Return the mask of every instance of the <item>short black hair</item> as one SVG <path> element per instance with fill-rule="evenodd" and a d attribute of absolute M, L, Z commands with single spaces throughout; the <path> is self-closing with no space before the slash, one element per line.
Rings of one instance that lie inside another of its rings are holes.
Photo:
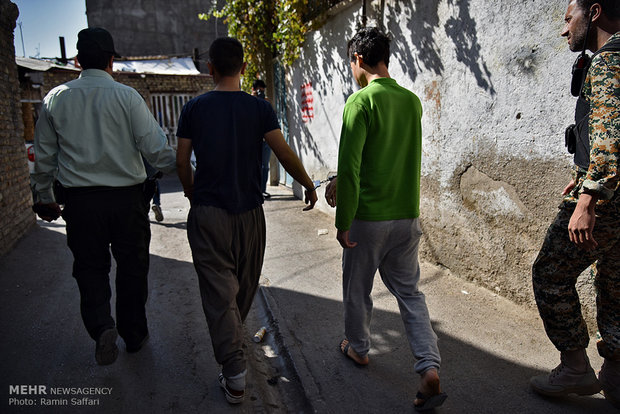
<path fill-rule="evenodd" d="M 252 87 L 253 89 L 262 88 L 266 88 L 266 85 L 264 81 L 260 79 L 258 79 L 253 82 Z"/>
<path fill-rule="evenodd" d="M 78 61 L 83 70 L 90 69 L 96 69 L 105 70 L 108 66 L 110 59 L 113 55 L 112 53 L 95 50 L 84 50 L 78 52 L 77 57 Z"/>
<path fill-rule="evenodd" d="M 598 3 L 601 7 L 603 12 L 608 18 L 615 19 L 620 19 L 620 0 L 575 0 L 580 9 L 587 13 L 591 9 L 592 5 Z"/>
<path fill-rule="evenodd" d="M 364 28 L 358 31 L 348 43 L 347 53 L 351 62 L 355 61 L 355 54 L 362 55 L 364 63 L 372 67 L 376 66 L 382 60 L 387 67 L 389 63 L 390 45 L 391 39 L 377 28 Z"/>
<path fill-rule="evenodd" d="M 209 61 L 220 76 L 233 76 L 240 72 L 243 66 L 244 56 L 242 44 L 237 39 L 230 37 L 220 37 L 213 41 L 209 49 Z"/>

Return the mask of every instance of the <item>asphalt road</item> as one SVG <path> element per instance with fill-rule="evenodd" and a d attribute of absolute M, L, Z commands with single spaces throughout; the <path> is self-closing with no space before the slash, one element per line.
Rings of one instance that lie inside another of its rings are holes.
<path fill-rule="evenodd" d="M 0 365 L 1 413 L 273 413 L 296 412 L 340 413 L 411 413 L 418 382 L 396 303 L 377 276 L 375 283 L 371 364 L 365 368 L 356 367 L 339 353 L 338 346 L 343 334 L 340 276 L 341 250 L 336 241 L 332 217 L 318 211 L 302 212 L 303 203 L 295 199 L 287 189 L 270 187 L 273 197 L 265 203 L 267 226 L 267 249 L 259 293 L 246 323 L 249 372 L 245 403 L 238 407 L 229 407 L 216 381 L 219 368 L 214 361 L 185 230 L 188 207 L 175 177 L 162 180 L 162 208 L 166 219 L 158 224 L 152 215 L 151 267 L 148 312 L 151 340 L 137 355 L 122 351 L 114 365 L 99 367 L 94 360 L 94 343 L 88 336 L 79 317 L 79 294 L 71 273 L 72 257 L 66 245 L 63 222 L 39 223 L 6 255 L 0 258 Z M 601 395 L 553 400 L 539 397 L 528 389 L 528 377 L 548 371 L 558 363 L 558 355 L 546 337 L 536 311 L 514 303 L 451 275 L 448 271 L 423 262 L 421 288 L 425 293 L 443 357 L 442 384 L 449 397 L 439 413 L 615 413 Z M 269 329 L 262 343 L 251 342 L 251 336 L 263 325 Z M 592 341 L 588 352 L 596 370 L 602 362 Z"/>

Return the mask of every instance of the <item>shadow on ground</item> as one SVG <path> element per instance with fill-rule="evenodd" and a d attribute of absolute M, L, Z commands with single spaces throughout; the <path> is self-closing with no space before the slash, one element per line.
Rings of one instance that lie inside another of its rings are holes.
<path fill-rule="evenodd" d="M 138 354 L 126 354 L 122 340 L 118 340 L 120 351 L 118 360 L 112 365 L 103 367 L 96 365 L 94 358 L 94 343 L 84 329 L 79 312 L 79 296 L 77 285 L 71 275 L 72 257 L 66 245 L 66 237 L 61 231 L 64 226 L 39 222 L 10 253 L 0 258 L 0 326 L 2 333 L 0 344 L 0 413 L 131 413 L 264 412 L 265 401 L 253 381 L 248 388 L 247 402 L 241 408 L 230 408 L 216 380 L 219 369 L 214 360 L 198 291 L 198 285 L 192 263 L 152 255 L 147 310 L 151 339 Z M 50 388 L 111 388 L 110 394 L 101 395 L 50 395 Z M 48 390 L 48 395 L 9 395 L 10 385 L 45 385 Z M 95 405 L 74 405 L 70 399 L 88 397 Z M 9 405 L 11 397 L 34 405 Z M 42 398 L 55 405 L 66 400 L 66 404 L 49 406 L 42 405 Z"/>
<path fill-rule="evenodd" d="M 213 412 L 286 412 L 286 408 L 262 395 L 265 387 L 282 392 L 292 388 L 281 381 L 275 385 L 266 385 L 274 370 L 250 371 L 247 400 L 241 407 L 231 408 L 225 401 L 215 379 L 219 370 L 214 361 L 201 307 L 194 270 L 190 262 L 152 255 L 148 311 L 151 340 L 141 352 L 132 355 L 125 353 L 120 339 L 121 353 L 116 363 L 106 367 L 98 367 L 93 359 L 94 343 L 86 334 L 79 316 L 79 298 L 76 285 L 71 275 L 71 254 L 57 225 L 37 226 L 8 254 L 0 258 L 0 326 L 3 336 L 0 346 L 2 413 L 124 413 L 128 412 L 175 413 Z M 398 313 L 376 310 L 373 316 L 373 347 L 370 367 L 359 369 L 337 351 L 342 334 L 342 302 L 276 287 L 262 287 L 273 314 L 271 335 L 280 332 L 280 340 L 297 368 L 300 377 L 291 379 L 301 383 L 315 412 L 358 413 L 413 412 L 412 402 L 419 381 L 412 368 L 414 362 L 403 334 L 402 324 Z M 436 325 L 444 360 L 442 372 L 443 386 L 450 396 L 441 413 L 609 413 L 610 407 L 603 399 L 570 397 L 563 401 L 549 401 L 532 394 L 527 387 L 529 377 L 541 372 L 484 351 L 474 344 L 463 342 Z M 75 395 L 67 397 L 67 406 L 41 406 L 41 397 L 59 401 L 61 396 L 9 395 L 10 385 L 44 385 L 49 388 L 70 387 L 85 389 L 106 387 L 112 390 L 106 395 Z M 264 345 L 247 342 L 251 355 L 273 365 L 278 358 L 263 350 Z M 98 404 L 91 406 L 71 405 L 72 397 L 86 397 Z M 8 405 L 10 398 L 34 401 L 35 405 Z M 247 327 L 248 336 L 257 329 L 254 325 Z M 301 400 L 301 394 L 286 397 Z"/>
<path fill-rule="evenodd" d="M 311 399 L 316 412 L 363 413 L 394 413 L 413 412 L 413 402 L 420 378 L 413 371 L 414 360 L 407 342 L 399 313 L 374 309 L 371 327 L 372 336 L 371 363 L 366 367 L 359 367 L 339 353 L 338 344 L 343 337 L 342 302 L 273 287 L 261 287 L 271 307 L 279 310 L 274 325 L 279 327 L 288 348 L 299 369 L 306 390 L 316 387 L 317 396 Z M 449 397 L 440 412 L 465 413 L 597 413 L 612 412 L 610 405 L 604 399 L 587 397 L 570 397 L 564 400 L 549 400 L 534 394 L 528 387 L 529 378 L 542 372 L 487 352 L 472 344 L 461 341 L 442 329 L 441 325 L 434 323 L 443 360 L 442 384 Z M 527 362 L 527 355 L 523 355 L 523 360 Z"/>

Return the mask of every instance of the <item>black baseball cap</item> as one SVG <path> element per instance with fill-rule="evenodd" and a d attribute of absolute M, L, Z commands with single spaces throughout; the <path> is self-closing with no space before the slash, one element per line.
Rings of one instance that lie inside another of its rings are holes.
<path fill-rule="evenodd" d="M 80 51 L 99 51 L 113 54 L 116 58 L 122 57 L 115 51 L 113 39 L 110 33 L 106 30 L 102 28 L 87 28 L 82 30 L 78 33 L 77 50 Z"/>

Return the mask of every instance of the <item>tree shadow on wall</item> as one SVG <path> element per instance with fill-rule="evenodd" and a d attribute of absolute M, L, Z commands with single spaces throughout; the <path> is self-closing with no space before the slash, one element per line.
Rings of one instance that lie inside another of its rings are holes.
<path fill-rule="evenodd" d="M 441 76 L 445 69 L 441 56 L 441 45 L 435 40 L 435 33 L 440 26 L 439 5 L 442 0 L 411 0 L 403 2 L 391 2 L 385 6 L 385 28 L 394 40 L 392 44 L 392 64 L 399 64 L 404 74 L 414 83 L 421 72 L 430 70 L 435 74 Z M 308 36 L 304 54 L 301 58 L 301 82 L 312 81 L 315 103 L 323 100 L 322 93 L 330 93 L 335 97 L 342 96 L 342 108 L 350 95 L 356 90 L 350 72 L 346 50 L 347 41 L 355 34 L 358 14 L 356 10 L 345 24 L 328 24 L 321 27 L 321 37 Z M 454 43 L 457 60 L 463 63 L 475 77 L 478 85 L 492 95 L 496 94 L 491 79 L 491 74 L 481 54 L 481 48 L 477 36 L 476 22 L 470 14 L 470 0 L 448 0 L 448 5 L 455 10 L 444 26 L 445 32 Z M 287 101 L 291 125 L 298 125 L 301 134 L 291 134 L 289 144 L 299 153 L 306 151 L 313 154 L 320 163 L 325 164 L 322 153 L 302 117 L 300 104 L 301 100 L 301 85 L 292 85 Z M 320 116 L 327 124 L 331 140 L 338 146 L 340 131 L 330 121 L 335 115 L 322 105 L 315 105 L 315 117 Z M 380 11 L 374 11 L 379 15 Z"/>
<path fill-rule="evenodd" d="M 458 18 L 452 17 L 446 22 L 444 27 L 447 35 L 452 39 L 456 47 L 457 60 L 465 64 L 475 76 L 478 84 L 492 95 L 497 94 L 491 82 L 491 74 L 481 55 L 480 51 L 481 47 L 477 39 L 476 23 L 470 13 L 470 0 L 448 0 L 448 3 L 458 8 Z"/>
<path fill-rule="evenodd" d="M 347 98 L 355 91 L 346 54 L 346 41 L 353 36 L 355 24 L 352 18 L 348 25 L 330 25 L 330 31 L 324 25 L 321 38 L 318 43 L 311 35 L 307 38 L 305 49 L 308 53 L 300 58 L 303 63 L 301 67 L 301 82 L 311 81 L 313 90 L 315 117 L 320 116 L 326 122 L 330 132 L 330 138 L 338 145 L 340 131 L 338 127 L 332 124 L 334 113 L 326 113 L 327 109 L 322 105 L 315 104 L 324 100 L 323 93 L 333 93 L 334 97 L 342 95 L 342 104 L 340 108 L 344 107 Z M 296 151 L 303 149 L 313 154 L 322 165 L 326 164 L 321 151 L 308 128 L 308 124 L 303 121 L 300 105 L 301 99 L 301 92 L 300 85 L 293 84 L 287 99 L 288 108 L 291 124 L 299 126 L 301 135 L 291 135 L 289 144 Z M 329 74 L 329 76 L 320 76 L 320 74 Z"/>
<path fill-rule="evenodd" d="M 394 40 L 393 47 L 393 54 L 401 66 L 404 73 L 414 82 L 422 70 L 431 70 L 437 75 L 441 75 L 445 69 L 440 57 L 440 47 L 434 39 L 434 35 L 440 20 L 438 12 L 440 0 L 416 0 L 405 3 L 397 2 L 386 6 L 387 23 L 386 27 Z M 470 14 L 470 0 L 448 0 L 448 4 L 456 10 L 444 26 L 445 32 L 454 42 L 457 60 L 465 64 L 475 77 L 479 86 L 493 95 L 497 94 L 491 80 L 491 74 L 481 55 L 481 47 L 477 38 L 476 22 Z M 400 19 L 404 19 L 405 26 L 411 33 L 406 35 L 402 29 Z M 411 45 L 405 41 L 410 36 Z M 398 15 L 398 19 L 391 18 Z"/>
<path fill-rule="evenodd" d="M 406 2 L 395 2 L 386 6 L 386 15 L 387 19 L 386 28 L 393 40 L 392 45 L 392 54 L 401 66 L 404 73 L 414 82 L 420 72 L 426 69 L 430 69 L 437 75 L 441 75 L 444 69 L 440 54 L 440 48 L 434 39 L 434 33 L 439 24 L 438 7 L 441 0 L 417 0 Z M 410 34 L 405 34 L 402 29 L 401 22 L 404 21 L 406 27 L 410 30 Z M 396 20 L 393 16 L 397 16 Z"/>

